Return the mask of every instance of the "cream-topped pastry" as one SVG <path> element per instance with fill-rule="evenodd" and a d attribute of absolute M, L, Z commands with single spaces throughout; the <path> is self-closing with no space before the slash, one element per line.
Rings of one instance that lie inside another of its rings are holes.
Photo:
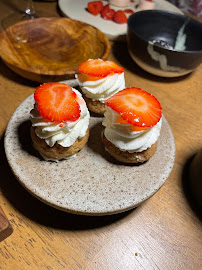
<path fill-rule="evenodd" d="M 90 59 L 80 65 L 78 69 L 80 73 L 75 75 L 77 79 L 81 90 L 87 103 L 88 108 L 93 112 L 102 114 L 106 111 L 105 106 L 105 100 L 109 98 L 116 93 L 121 90 L 125 88 L 124 69 L 119 66 L 111 61 L 106 61 L 99 59 L 94 60 Z"/>
<path fill-rule="evenodd" d="M 88 129 L 90 116 L 86 104 L 79 91 L 65 84 L 57 83 L 46 83 L 37 88 L 34 95 L 36 103 L 30 113 L 30 117 L 32 124 L 31 133 L 34 146 L 41 154 L 45 159 L 52 160 L 57 160 L 69 157 L 79 151 L 84 146 L 88 139 L 89 133 Z"/>
<path fill-rule="evenodd" d="M 87 130 L 89 125 L 89 113 L 86 105 L 79 92 L 75 89 L 72 90 L 78 95 L 79 99 L 79 103 L 81 111 L 80 117 L 78 120 L 71 122 L 73 121 L 65 121 L 61 123 L 47 121 L 39 113 L 37 104 L 34 105 L 34 109 L 30 112 L 31 122 L 32 120 L 32 125 L 35 129 L 35 133 L 40 139 L 44 139 L 47 144 L 51 147 L 53 147 L 55 143 L 57 143 L 62 146 L 64 147 L 68 147 L 75 143 L 75 142 L 78 138 L 80 139 L 85 136 Z"/>
<path fill-rule="evenodd" d="M 113 111 L 109 108 L 107 108 L 107 110 L 105 114 L 104 113 L 105 118 L 103 122 L 103 124 L 106 128 L 104 133 L 106 138 L 118 148 L 122 151 L 128 151 L 129 153 L 140 152 L 141 152 L 151 147 L 158 139 L 160 135 L 161 126 L 162 124 L 162 120 L 159 121 L 155 126 L 146 128 L 146 129 L 138 131 L 135 131 L 134 126 L 130 124 L 117 123 L 116 119 L 119 117 L 119 114 Z"/>
<path fill-rule="evenodd" d="M 124 73 L 120 73 L 122 74 L 114 74 L 94 81 L 92 80 L 87 80 L 82 81 L 82 76 L 76 75 L 77 78 L 79 82 L 80 87 L 82 91 L 85 95 L 86 97 L 91 99 L 94 101 L 100 101 L 102 104 L 107 99 L 120 90 L 125 88 L 125 84 Z"/>
<path fill-rule="evenodd" d="M 156 98 L 150 94 L 138 88 L 133 87 L 131 88 L 127 88 L 119 92 L 105 102 L 107 106 L 106 107 L 105 117 L 103 123 L 105 127 L 103 137 L 103 141 L 108 152 L 117 159 L 124 162 L 133 163 L 143 162 L 149 159 L 155 153 L 162 123 L 162 110 L 160 104 Z"/>

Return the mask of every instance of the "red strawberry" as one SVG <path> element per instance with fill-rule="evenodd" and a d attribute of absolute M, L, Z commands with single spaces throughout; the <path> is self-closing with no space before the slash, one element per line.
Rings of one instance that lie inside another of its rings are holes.
<path fill-rule="evenodd" d="M 122 24 L 127 22 L 127 18 L 125 14 L 122 10 L 118 10 L 115 14 L 114 17 L 114 21 L 117 23 Z"/>
<path fill-rule="evenodd" d="M 91 1 L 93 2 L 89 2 L 87 6 L 88 11 L 92 14 L 94 15 L 98 15 L 101 11 L 103 7 L 103 5 L 102 1 Z"/>
<path fill-rule="evenodd" d="M 45 83 L 36 88 L 34 95 L 35 102 L 37 103 L 39 112 L 42 117 L 47 120 L 52 122 L 75 121 L 80 118 L 80 107 L 77 101 L 77 96 L 70 86 L 62 83 Z"/>
<path fill-rule="evenodd" d="M 124 11 L 125 13 L 130 15 L 134 13 L 135 12 L 131 9 L 125 9 Z"/>
<path fill-rule="evenodd" d="M 115 13 L 115 11 L 109 7 L 109 4 L 108 4 L 104 6 L 101 12 L 101 17 L 106 20 L 113 20 Z"/>
<path fill-rule="evenodd" d="M 160 119 L 162 115 L 162 109 L 160 104 L 154 96 L 147 92 L 135 87 L 131 87 L 120 91 L 105 101 L 105 104 L 113 110 L 117 112 L 126 122 L 134 126 L 143 127 L 151 127 L 157 124 Z"/>
<path fill-rule="evenodd" d="M 105 77 L 111 74 L 116 73 L 121 74 L 124 70 L 124 69 L 113 62 L 111 61 L 105 61 L 101 59 L 89 59 L 81 64 L 78 69 L 80 73 L 90 76 L 97 77 Z"/>

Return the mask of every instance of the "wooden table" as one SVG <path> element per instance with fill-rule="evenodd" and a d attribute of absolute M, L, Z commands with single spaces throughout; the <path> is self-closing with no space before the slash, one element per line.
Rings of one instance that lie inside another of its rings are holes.
<path fill-rule="evenodd" d="M 196 71 L 189 75 L 181 78 L 172 79 L 158 78 L 148 74 L 135 65 L 128 54 L 126 43 L 112 43 L 110 58 L 125 68 L 126 86 L 137 86 L 154 94 L 159 100 L 163 108 L 163 112 L 169 123 L 174 134 L 176 145 L 176 158 L 173 170 L 163 187 L 152 197 L 137 208 L 128 212 L 110 216 L 98 217 L 91 217 L 79 216 L 61 212 L 42 203 L 27 192 L 17 181 L 8 165 L 4 150 L 4 133 L 8 122 L 11 116 L 20 103 L 28 96 L 33 93 L 35 88 L 38 84 L 24 79 L 13 73 L 0 60 L 0 169 L 1 173 L 0 180 L 0 203 L 15 231 L 10 236 L 0 243 L 0 269 L 6 270 L 37 269 L 63 269 L 112 270 L 155 269 L 168 270 L 166 269 L 195 270 L 200 269 L 200 260 L 202 245 L 202 237 L 200 219 L 200 215 L 188 188 L 189 179 L 188 174 L 190 160 L 202 146 L 201 126 L 202 122 L 202 109 L 201 105 L 202 99 L 202 64 Z M 50 11 L 53 15 L 60 16 L 56 2 L 34 2 L 37 8 Z M 12 11 L 14 1 L 0 0 L 0 18 Z"/>

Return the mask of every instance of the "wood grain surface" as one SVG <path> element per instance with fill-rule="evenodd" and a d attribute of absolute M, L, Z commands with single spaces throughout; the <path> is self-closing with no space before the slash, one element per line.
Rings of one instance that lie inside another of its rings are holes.
<path fill-rule="evenodd" d="M 8 219 L 7 218 L 7 217 L 4 212 L 2 208 L 0 206 L 0 242 L 4 240 L 9 236 L 12 234 L 13 230 Z"/>
<path fill-rule="evenodd" d="M 57 80 L 65 79 L 73 77 L 80 63 L 84 62 L 90 58 L 94 59 L 98 58 L 107 59 L 110 49 L 109 41 L 103 33 L 97 29 L 85 23 L 67 18 L 61 18 L 53 17 L 51 18 L 37 18 L 33 20 L 25 20 L 12 25 L 3 31 L 0 36 L 0 55 L 4 62 L 14 71 L 25 78 L 35 81 L 40 82 Z"/>
<path fill-rule="evenodd" d="M 38 84 L 22 78 L 10 70 L 4 63 L 0 61 L 0 166 L 1 173 L 0 180 L 0 202 L 14 230 L 13 234 L 0 243 L 0 269 L 5 270 L 17 269 L 21 270 L 34 269 L 41 269 L 58 270 L 62 269 L 75 270 L 79 269 L 92 270 L 148 270 L 152 269 L 169 270 L 197 270 L 201 269 L 202 234 L 201 229 L 201 213 L 190 190 L 189 170 L 192 159 L 201 148 L 202 142 L 201 130 L 202 116 L 202 109 L 201 105 L 202 99 L 202 65 L 192 74 L 176 79 L 170 79 L 158 78 L 143 71 L 133 62 L 128 53 L 126 43 L 112 43 L 111 52 L 109 58 L 125 68 L 125 77 L 127 86 L 136 86 L 152 93 L 157 97 L 163 108 L 163 112 L 171 127 L 175 138 L 176 146 L 176 158 L 173 170 L 163 187 L 151 198 L 135 209 L 116 215 L 100 217 L 90 217 L 68 214 L 54 209 L 42 203 L 27 192 L 18 182 L 8 165 L 4 150 L 4 134 L 8 121 L 19 104 L 32 93 Z M 42 10 L 49 10 L 53 15 L 60 16 L 57 6 L 57 2 L 46 2 L 34 1 L 35 6 Z M 17 0 L 0 0 L 0 18 L 10 12 L 12 8 L 16 6 Z M 26 1 L 22 1 L 22 8 Z"/>

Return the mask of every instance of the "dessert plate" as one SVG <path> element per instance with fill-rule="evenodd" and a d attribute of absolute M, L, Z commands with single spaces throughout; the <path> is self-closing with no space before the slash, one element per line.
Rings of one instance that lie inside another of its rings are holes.
<path fill-rule="evenodd" d="M 93 1 L 91 0 L 59 0 L 58 2 L 60 10 L 61 10 L 64 15 L 72 19 L 73 19 L 85 22 L 97 28 L 107 35 L 107 37 L 111 40 L 126 40 L 126 38 L 127 24 L 118 24 L 112 21 L 102 19 L 99 15 L 95 16 L 91 14 L 86 10 L 88 2 Z M 170 3 L 164 0 L 153 0 L 155 3 L 155 9 L 159 9 L 164 10 L 171 11 L 183 14 L 182 13 L 179 9 Z M 134 0 L 134 2 L 131 2 L 128 8 L 129 8 L 135 11 L 137 10 L 136 8 L 137 4 L 138 6 L 139 0 Z M 108 1 L 103 1 L 104 4 L 108 4 Z M 119 8 L 113 7 L 114 10 L 117 10 Z"/>
<path fill-rule="evenodd" d="M 16 177 L 23 186 L 32 194 L 45 203 L 51 206 L 66 212 L 88 215 L 104 215 L 118 213 L 134 208 L 157 192 L 160 187 L 164 184 L 170 173 L 174 164 L 175 152 L 175 144 L 173 135 L 170 127 L 165 117 L 163 117 L 162 128 L 157 150 L 154 156 L 147 162 L 138 166 L 136 165 L 125 165 L 112 158 L 104 149 L 101 139 L 101 134 L 103 130 L 102 121 L 103 117 L 91 117 L 90 122 L 90 136 L 87 145 L 75 156 L 57 163 L 56 162 L 44 161 L 33 147 L 30 136 L 30 129 L 31 123 L 29 119 L 29 113 L 35 101 L 32 94 L 15 111 L 8 124 L 5 136 L 5 149 L 8 161 Z"/>

